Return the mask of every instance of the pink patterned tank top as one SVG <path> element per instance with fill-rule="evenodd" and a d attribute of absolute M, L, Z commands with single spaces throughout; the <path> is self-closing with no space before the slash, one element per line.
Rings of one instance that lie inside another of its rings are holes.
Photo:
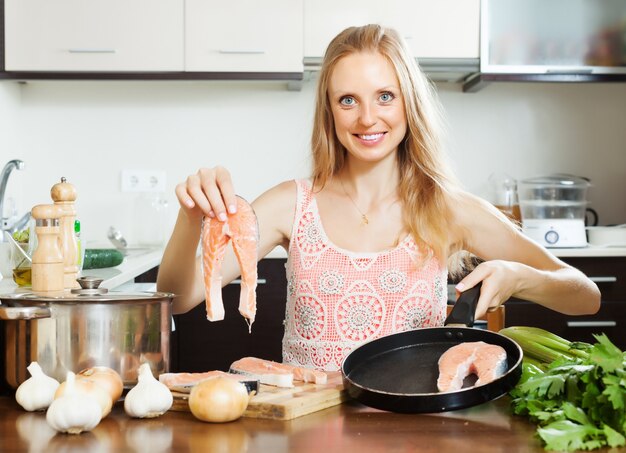
<path fill-rule="evenodd" d="M 356 253 L 339 248 L 331 242 L 324 231 L 309 180 L 297 180 L 297 203 L 286 267 L 288 284 L 285 329 L 283 340 L 283 362 L 328 371 L 338 370 L 348 353 L 362 343 L 381 336 L 417 328 L 442 325 L 445 318 L 447 299 L 447 269 L 434 258 L 429 258 L 417 266 L 420 256 L 418 247 L 409 235 L 396 248 L 376 253 Z"/>

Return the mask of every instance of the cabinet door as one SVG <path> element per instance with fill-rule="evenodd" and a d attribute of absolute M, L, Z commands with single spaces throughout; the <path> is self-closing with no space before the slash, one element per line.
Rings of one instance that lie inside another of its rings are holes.
<path fill-rule="evenodd" d="M 244 72 L 303 72 L 302 51 L 303 27 L 303 7 L 302 0 L 267 0 L 260 2 L 253 0 L 232 0 L 228 2 L 220 2 L 213 0 L 186 0 L 185 18 L 186 60 L 185 71 Z"/>
<path fill-rule="evenodd" d="M 388 0 L 384 2 L 373 0 L 345 0 L 338 2 L 331 0 L 305 0 L 305 28 L 304 53 L 305 57 L 322 57 L 327 46 L 333 37 L 348 26 L 358 26 L 370 23 L 376 23 L 394 28 L 405 38 L 415 57 L 420 58 L 479 58 L 479 0 Z"/>
<path fill-rule="evenodd" d="M 183 71 L 183 0 L 5 0 L 5 70 L 13 71 Z"/>
<path fill-rule="evenodd" d="M 238 312 L 240 286 L 236 281 L 223 288 L 222 293 L 225 310 L 224 320 L 211 322 L 206 319 L 206 306 L 202 303 L 187 313 L 175 316 L 176 331 L 174 332 L 172 356 L 172 370 L 183 372 L 200 372 L 218 369 L 226 372 L 232 362 L 246 356 L 254 356 L 265 359 L 282 362 L 282 339 L 284 332 L 284 325 L 287 284 L 285 273 L 285 259 L 264 259 L 258 263 L 257 310 L 256 318 L 250 333 L 246 321 Z"/>

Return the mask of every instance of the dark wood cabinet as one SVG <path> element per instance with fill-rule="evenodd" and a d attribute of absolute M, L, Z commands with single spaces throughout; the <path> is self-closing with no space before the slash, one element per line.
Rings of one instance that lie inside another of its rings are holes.
<path fill-rule="evenodd" d="M 238 311 L 240 286 L 236 281 L 223 288 L 222 292 L 225 310 L 225 320 L 212 322 L 206 320 L 206 304 L 202 303 L 187 313 L 174 316 L 175 330 L 172 335 L 171 360 L 171 371 L 190 372 L 199 372 L 218 369 L 226 371 L 232 362 L 246 356 L 253 356 L 282 362 L 282 339 L 284 332 L 284 325 L 287 283 L 285 273 L 286 259 L 262 259 L 258 265 L 257 308 L 256 318 L 250 333 L 246 321 Z"/>
<path fill-rule="evenodd" d="M 588 258 L 564 258 L 563 260 L 580 270 L 597 283 L 602 295 L 601 307 L 598 313 L 592 315 L 572 316 L 564 315 L 536 304 L 527 301 L 513 300 L 508 301 L 506 305 L 506 325 L 529 325 L 543 328 L 570 340 L 594 342 L 593 334 L 605 333 L 621 350 L 626 350 L 626 292 L 626 257 L 590 257 Z"/>

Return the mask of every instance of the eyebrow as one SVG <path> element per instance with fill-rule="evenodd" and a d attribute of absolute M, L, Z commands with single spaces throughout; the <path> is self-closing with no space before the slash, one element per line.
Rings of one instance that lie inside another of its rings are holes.
<path fill-rule="evenodd" d="M 395 85 L 389 85 L 377 89 L 376 92 L 387 91 L 391 90 L 392 89 L 399 91 L 401 91 L 399 87 Z M 330 93 L 332 97 L 333 96 L 336 96 L 342 94 L 342 95 L 349 94 L 353 91 L 349 90 L 346 90 L 339 89 Z"/>

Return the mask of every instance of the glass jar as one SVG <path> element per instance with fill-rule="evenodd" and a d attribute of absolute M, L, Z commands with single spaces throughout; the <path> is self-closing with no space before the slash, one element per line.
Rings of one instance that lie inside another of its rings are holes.
<path fill-rule="evenodd" d="M 516 179 L 507 174 L 503 173 L 501 174 L 493 174 L 489 177 L 489 181 L 491 189 L 491 200 L 495 207 L 505 214 L 510 219 L 516 223 L 521 223 L 521 215 L 517 190 L 517 183 Z"/>

